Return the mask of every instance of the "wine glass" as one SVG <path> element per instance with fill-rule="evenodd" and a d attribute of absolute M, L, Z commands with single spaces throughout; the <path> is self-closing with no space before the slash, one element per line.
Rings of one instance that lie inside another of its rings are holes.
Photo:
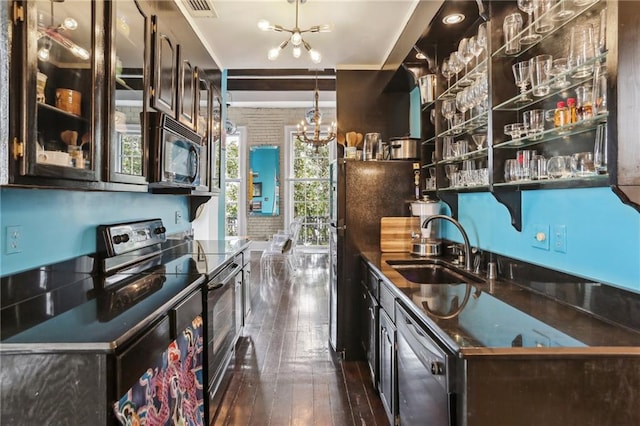
<path fill-rule="evenodd" d="M 531 72 L 530 65 L 529 61 L 523 61 L 517 63 L 512 66 L 512 70 L 514 75 L 515 83 L 520 89 L 521 96 L 516 102 L 521 103 L 527 102 L 532 100 L 525 95 L 526 90 L 531 78 Z"/>
<path fill-rule="evenodd" d="M 568 60 L 565 58 L 558 58 L 553 60 L 550 68 L 546 73 L 553 78 L 552 84 L 550 86 L 551 88 L 556 89 L 562 89 L 567 87 L 572 84 L 566 80 L 566 75 L 569 69 Z"/>
<path fill-rule="evenodd" d="M 474 57 L 473 49 L 470 45 L 468 38 L 464 38 L 459 42 L 458 49 L 458 55 L 464 65 L 464 78 L 460 80 L 460 86 L 467 86 L 471 84 L 472 80 L 469 78 L 467 69 L 469 64 Z"/>
<path fill-rule="evenodd" d="M 446 92 L 447 96 L 448 97 L 452 95 L 449 93 L 450 87 L 450 80 L 454 75 L 455 74 L 451 67 L 449 60 L 449 58 L 445 58 L 443 61 L 441 68 L 441 73 L 445 78 L 447 81 L 447 88 Z"/>
<path fill-rule="evenodd" d="M 477 150 L 481 150 L 487 138 L 487 134 L 485 133 L 474 133 L 476 134 L 472 134 L 472 138 L 477 148 Z"/>
<path fill-rule="evenodd" d="M 458 52 L 457 51 L 453 52 L 452 52 L 449 58 L 449 63 L 451 68 L 455 74 L 456 78 L 456 86 L 458 82 L 458 75 L 460 71 L 464 68 L 464 64 Z M 456 88 L 454 85 L 454 91 L 458 91 L 462 89 Z"/>
<path fill-rule="evenodd" d="M 469 109 L 468 95 L 469 93 L 468 87 L 456 94 L 455 103 L 456 108 L 462 113 L 462 118 L 464 123 L 466 111 Z"/>
<path fill-rule="evenodd" d="M 482 51 L 487 51 L 487 26 L 486 22 L 479 25 L 478 30 L 476 37 L 476 43 L 481 52 L 478 54 L 478 58 L 482 53 Z M 481 71 L 485 71 L 485 66 L 483 66 Z"/>
<path fill-rule="evenodd" d="M 485 48 L 480 44 L 476 36 L 472 36 L 469 40 L 469 47 L 475 58 L 475 64 L 474 69 L 472 73 L 472 78 L 477 78 L 481 73 L 480 69 L 478 68 L 478 64 L 479 58 Z"/>
<path fill-rule="evenodd" d="M 455 99 L 451 98 L 447 99 L 444 99 L 442 105 L 442 114 L 448 122 L 448 126 L 450 130 L 452 126 L 452 121 L 451 121 L 454 115 L 456 110 Z"/>
<path fill-rule="evenodd" d="M 532 15 L 535 9 L 537 0 L 517 0 L 518 8 L 524 12 L 528 14 L 528 34 L 520 38 L 520 44 L 533 44 L 541 39 L 541 35 L 533 33 L 532 28 Z"/>

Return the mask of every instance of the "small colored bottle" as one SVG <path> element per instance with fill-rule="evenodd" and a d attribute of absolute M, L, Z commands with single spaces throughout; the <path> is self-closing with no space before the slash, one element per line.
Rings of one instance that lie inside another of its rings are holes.
<path fill-rule="evenodd" d="M 568 123 L 576 123 L 578 120 L 578 116 L 575 98 L 568 98 L 567 100 L 568 118 L 569 116 Z"/>
<path fill-rule="evenodd" d="M 576 89 L 577 101 L 577 109 L 578 119 L 581 120 L 589 119 L 593 117 L 593 107 L 592 92 L 590 87 L 585 85 L 586 86 L 581 86 Z"/>
<path fill-rule="evenodd" d="M 564 101 L 558 101 L 557 104 L 554 115 L 554 127 L 561 127 L 568 124 L 568 110 L 566 106 Z"/>

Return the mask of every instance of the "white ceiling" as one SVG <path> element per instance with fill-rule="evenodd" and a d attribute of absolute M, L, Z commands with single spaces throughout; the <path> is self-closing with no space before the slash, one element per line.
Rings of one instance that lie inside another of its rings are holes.
<path fill-rule="evenodd" d="M 304 40 L 323 55 L 321 63 L 314 64 L 304 50 L 300 59 L 293 58 L 290 45 L 285 48 L 277 60 L 271 62 L 267 58 L 268 50 L 286 40 L 289 33 L 272 31 L 266 32 L 260 30 L 257 25 L 259 20 L 264 19 L 287 28 L 295 27 L 295 4 L 285 0 L 208 0 L 218 16 L 211 18 L 193 17 L 189 12 L 186 0 L 175 0 L 194 28 L 221 69 L 344 69 L 377 70 L 382 69 L 420 0 L 307 0 L 299 5 L 299 27 L 303 30 L 313 25 L 330 24 L 334 29 L 328 33 L 303 33 Z M 302 101 L 307 105 L 312 98 L 309 93 L 291 92 L 280 94 L 266 92 L 252 93 L 233 93 L 234 103 L 258 101 L 272 101 L 277 107 L 281 102 Z M 321 102 L 335 102 L 335 94 L 321 92 Z M 444 0 L 425 0 L 437 9 Z"/>

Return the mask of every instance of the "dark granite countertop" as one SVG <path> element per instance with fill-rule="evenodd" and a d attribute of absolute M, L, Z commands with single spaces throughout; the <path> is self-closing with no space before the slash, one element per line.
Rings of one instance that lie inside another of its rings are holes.
<path fill-rule="evenodd" d="M 388 264 L 387 260 L 416 260 L 409 253 L 389 253 L 367 252 L 362 255 L 378 273 L 384 276 L 401 302 L 438 335 L 451 350 L 464 356 L 501 353 L 528 354 L 568 352 L 579 353 L 598 349 L 603 353 L 611 352 L 640 354 L 640 332 L 633 321 L 620 322 L 604 317 L 604 305 L 614 312 L 623 290 L 582 279 L 543 282 L 529 281 L 516 282 L 504 279 L 478 282 L 466 280 L 450 284 L 418 284 L 404 278 L 398 271 Z M 593 305 L 601 305 L 597 316 L 585 308 Z"/>
<path fill-rule="evenodd" d="M 207 278 L 217 272 L 238 253 L 248 247 L 249 241 L 245 239 L 214 241 L 187 241 L 169 240 L 163 244 L 163 252 L 146 260 L 143 264 L 108 275 L 103 275 L 95 272 L 94 259 L 89 255 L 5 277 L 0 280 L 1 313 L 0 322 L 0 351 L 66 351 L 71 350 L 114 351 L 126 341 L 158 319 L 180 300 L 200 288 Z M 123 306 L 114 294 L 127 295 L 127 305 Z"/>

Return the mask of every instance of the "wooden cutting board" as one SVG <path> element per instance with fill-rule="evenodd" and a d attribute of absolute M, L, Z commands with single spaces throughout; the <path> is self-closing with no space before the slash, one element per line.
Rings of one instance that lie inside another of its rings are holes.
<path fill-rule="evenodd" d="M 411 217 L 385 217 L 381 218 L 380 248 L 382 252 L 411 252 L 411 234 L 418 229 L 420 217 L 413 216 Z"/>

